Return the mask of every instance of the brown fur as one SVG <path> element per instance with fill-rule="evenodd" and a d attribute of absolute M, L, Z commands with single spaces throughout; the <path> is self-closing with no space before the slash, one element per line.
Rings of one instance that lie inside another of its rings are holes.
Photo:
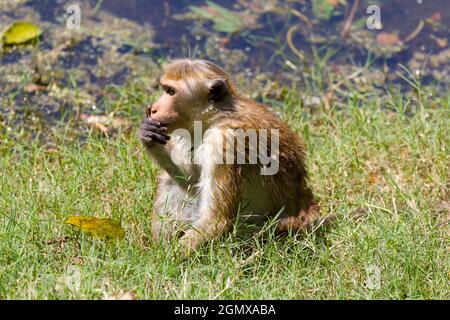
<path fill-rule="evenodd" d="M 228 75 L 217 66 L 207 61 L 182 59 L 165 66 L 161 80 L 162 86 L 172 86 L 176 93 L 169 96 L 165 92 L 151 108 L 151 118 L 167 125 L 168 133 L 180 128 L 191 131 L 193 120 L 202 120 L 205 129 L 218 128 L 225 138 L 225 129 L 254 129 L 258 131 L 262 129 L 279 129 L 279 171 L 273 176 L 263 176 L 259 174 L 261 163 L 253 164 L 229 164 L 175 166 L 168 155 L 176 146 L 175 142 L 148 149 L 149 154 L 163 168 L 153 217 L 154 221 L 153 236 L 158 239 L 162 232 L 169 238 L 175 234 L 174 229 L 165 230 L 162 221 L 164 214 L 164 196 L 169 201 L 176 221 L 181 221 L 185 228 L 180 243 L 189 249 L 195 249 L 205 241 L 213 238 L 231 229 L 243 201 L 248 201 L 251 208 L 258 208 L 258 201 L 264 201 L 263 213 L 257 211 L 261 208 L 251 211 L 260 221 L 272 217 L 285 208 L 278 218 L 277 233 L 304 230 L 319 217 L 319 208 L 307 183 L 307 173 L 305 165 L 305 145 L 298 135 L 265 107 L 251 100 L 242 98 L 237 92 Z M 211 93 L 211 84 L 219 80 L 226 84 L 226 94 L 218 103 L 208 100 Z M 198 203 L 198 218 L 192 211 L 197 209 L 187 209 L 178 204 L 179 199 L 188 196 Z M 187 179 L 179 179 L 183 172 L 187 172 Z M 248 144 L 246 144 L 246 159 L 248 159 Z M 208 107 L 212 108 L 212 112 L 206 112 Z"/>

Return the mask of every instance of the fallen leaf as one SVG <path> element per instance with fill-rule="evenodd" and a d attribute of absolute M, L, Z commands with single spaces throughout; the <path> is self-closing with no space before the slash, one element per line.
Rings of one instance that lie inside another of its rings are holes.
<path fill-rule="evenodd" d="M 372 184 L 377 184 L 379 180 L 379 176 L 377 171 L 371 171 L 368 176 L 368 183 L 374 185 Z"/>
<path fill-rule="evenodd" d="M 46 86 L 38 85 L 33 83 L 29 83 L 31 84 L 26 85 L 24 89 L 26 93 L 32 93 L 38 91 L 43 91 L 47 90 L 47 88 Z"/>
<path fill-rule="evenodd" d="M 42 32 L 40 28 L 28 22 L 22 21 L 17 21 L 12 24 L 4 33 L 2 37 L 2 40 L 5 45 L 11 45 L 22 44 L 37 38 L 41 35 Z"/>
<path fill-rule="evenodd" d="M 119 117 L 115 117 L 106 115 L 95 115 L 81 114 L 80 119 L 85 123 L 97 129 L 103 133 L 108 134 L 110 129 L 114 129 L 125 128 L 125 130 L 131 128 L 131 123 L 127 119 Z"/>
<path fill-rule="evenodd" d="M 119 222 L 112 219 L 106 218 L 99 218 L 88 216 L 71 216 L 64 221 L 65 223 L 70 224 L 77 227 L 86 233 L 94 237 L 106 240 L 115 238 L 120 239 L 124 239 L 125 232 L 121 226 Z"/>

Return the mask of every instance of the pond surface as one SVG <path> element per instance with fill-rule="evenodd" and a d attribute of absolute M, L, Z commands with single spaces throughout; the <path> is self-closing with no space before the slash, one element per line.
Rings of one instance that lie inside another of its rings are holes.
<path fill-rule="evenodd" d="M 450 69 L 450 0 L 393 0 L 389 1 L 347 0 L 237 0 L 233 1 L 173 0 L 150 1 L 142 0 L 69 1 L 35 0 L 0 0 L 0 33 L 4 32 L 14 21 L 24 20 L 38 25 L 43 31 L 38 44 L 28 44 L 0 49 L 0 116 L 10 124 L 19 123 L 30 114 L 37 119 L 62 119 L 68 114 L 99 110 L 112 111 L 108 101 L 124 95 L 116 85 L 128 89 L 123 104 L 132 99 L 146 104 L 145 94 L 150 94 L 155 87 L 160 63 L 169 59 L 186 56 L 210 59 L 225 67 L 231 74 L 245 95 L 258 99 L 276 101 L 283 93 L 283 85 L 306 93 L 301 97 L 306 107 L 339 82 L 339 90 L 332 90 L 330 101 L 345 101 L 353 90 L 364 96 L 382 96 L 394 87 L 406 91 L 414 89 L 409 82 L 435 85 L 442 94 L 448 92 Z M 70 15 L 65 10 L 70 4 L 80 7 L 81 17 L 80 29 L 68 29 L 66 23 Z M 367 23 L 374 11 L 367 13 L 367 8 L 375 3 L 380 9 L 380 29 L 369 30 Z M 144 89 L 142 97 L 136 94 Z"/>
<path fill-rule="evenodd" d="M 381 10 L 382 29 L 371 31 L 375 36 L 381 32 L 398 34 L 402 40 L 415 31 L 420 22 L 431 19 L 445 26 L 438 31 L 434 31 L 432 27 L 426 27 L 408 44 L 408 48 L 392 58 L 390 62 L 406 64 L 413 53 L 418 50 L 428 54 L 439 52 L 443 48 L 434 39 L 439 36 L 448 39 L 450 23 L 450 1 L 446 0 L 392 0 L 388 1 L 361 1 L 356 10 L 354 22 L 371 16 L 365 12 L 370 3 L 378 3 Z M 204 46 L 204 37 L 212 35 L 208 32 L 197 27 L 197 21 L 180 20 L 173 17 L 191 12 L 190 6 L 200 6 L 205 5 L 206 1 L 200 0 L 186 1 L 182 0 L 152 1 L 139 0 L 133 1 L 108 0 L 102 4 L 102 8 L 117 16 L 135 21 L 141 24 L 150 23 L 155 30 L 155 42 L 161 46 L 163 54 L 169 54 L 176 57 L 182 55 L 189 47 L 193 49 L 197 46 L 202 50 Z M 286 33 L 291 25 L 300 23 L 306 29 L 305 21 L 299 20 L 295 15 L 289 14 L 289 9 L 299 10 L 314 22 L 311 1 L 278 1 L 274 0 L 258 1 L 242 1 L 216 0 L 215 3 L 235 12 L 246 11 L 248 16 L 258 21 L 259 27 L 252 28 L 253 19 L 248 19 L 249 30 L 243 35 L 239 33 L 230 37 L 223 33 L 221 35 L 225 39 L 227 48 L 235 48 L 245 50 L 249 58 L 247 62 L 251 64 L 265 64 L 266 60 L 276 53 L 276 48 L 269 39 L 279 39 L 280 43 L 285 43 Z M 342 23 L 348 15 L 351 5 L 336 8 L 335 15 L 328 20 L 318 22 L 314 32 L 325 37 L 339 32 Z M 295 41 L 300 47 L 307 48 L 309 43 L 306 37 L 295 37 Z M 354 54 L 349 46 L 339 47 L 343 55 Z M 212 21 L 204 27 L 211 30 Z M 268 38 L 266 42 L 262 41 L 258 42 L 254 39 L 261 39 Z M 353 1 L 341 1 L 350 5 Z M 90 1 L 94 5 L 96 1 Z"/>

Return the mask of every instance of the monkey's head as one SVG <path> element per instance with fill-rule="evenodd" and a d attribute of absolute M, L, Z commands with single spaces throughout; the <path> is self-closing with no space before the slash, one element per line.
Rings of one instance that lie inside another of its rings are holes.
<path fill-rule="evenodd" d="M 152 119 L 159 122 L 168 128 L 168 133 L 178 128 L 191 128 L 195 120 L 208 120 L 208 110 L 219 108 L 236 93 L 228 75 L 216 65 L 208 61 L 202 60 L 178 59 L 164 66 L 164 72 L 160 80 L 160 84 L 164 92 L 155 103 L 147 108 L 147 115 Z"/>

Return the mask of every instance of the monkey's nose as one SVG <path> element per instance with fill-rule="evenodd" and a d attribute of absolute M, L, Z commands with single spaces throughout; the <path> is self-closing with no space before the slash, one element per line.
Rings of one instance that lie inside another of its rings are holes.
<path fill-rule="evenodd" d="M 149 105 L 148 107 L 147 105 L 146 111 L 146 115 L 149 116 L 150 116 L 151 112 L 151 108 L 152 110 L 151 105 Z"/>

